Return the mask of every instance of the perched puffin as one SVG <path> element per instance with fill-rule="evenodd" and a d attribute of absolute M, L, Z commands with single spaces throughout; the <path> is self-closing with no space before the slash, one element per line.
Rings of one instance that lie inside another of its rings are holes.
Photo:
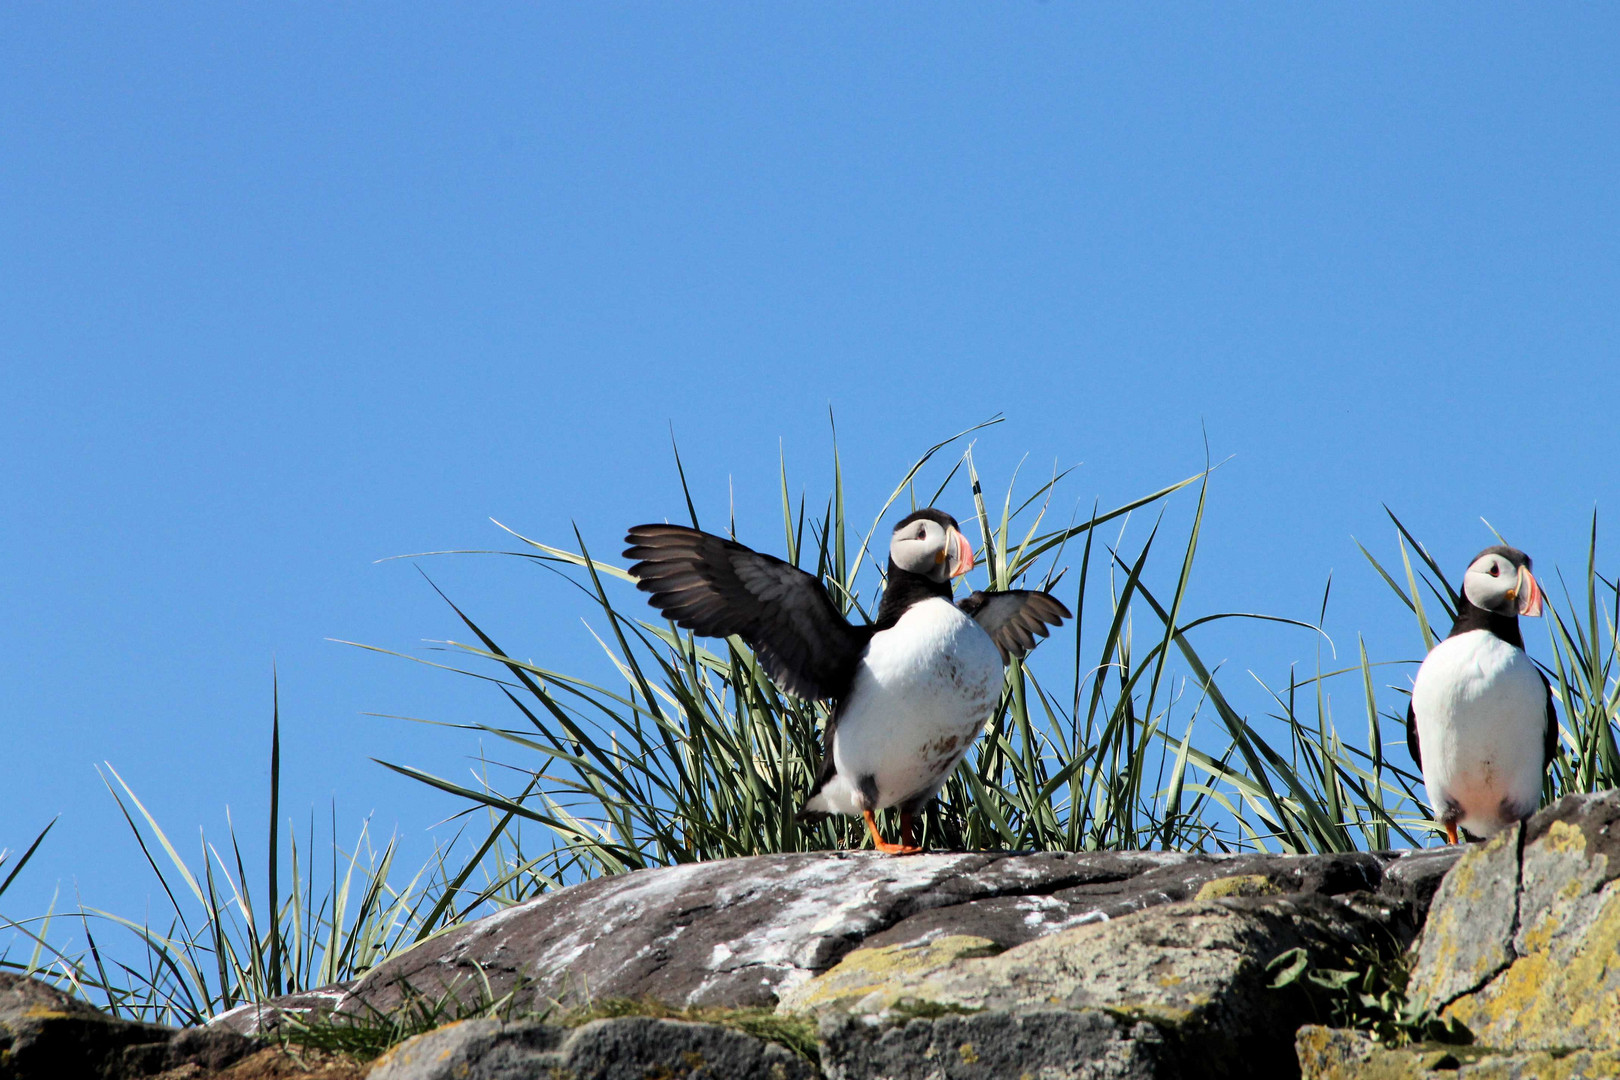
<path fill-rule="evenodd" d="M 1524 650 L 1517 616 L 1540 616 L 1543 598 L 1526 554 L 1508 546 L 1492 546 L 1475 557 L 1464 574 L 1455 623 L 1448 637 L 1429 652 L 1416 675 L 1407 716 L 1407 746 L 1423 773 L 1429 801 L 1451 844 L 1457 844 L 1459 826 L 1480 837 L 1489 837 L 1530 815 L 1539 805 L 1544 773 L 1556 753 L 1559 729 L 1550 685 Z"/>
<path fill-rule="evenodd" d="M 832 701 L 819 776 L 800 811 L 800 819 L 829 813 L 862 814 L 877 849 L 890 854 L 915 854 L 915 816 L 932 799 L 975 741 L 999 698 L 1005 662 L 1024 654 L 1071 614 L 1054 596 L 1038 591 L 977 592 L 953 604 L 951 580 L 974 567 L 973 548 L 950 515 L 929 507 L 906 516 L 894 527 L 884 594 L 874 624 L 856 626 L 845 619 L 817 578 L 779 559 L 696 529 L 664 524 L 639 525 L 629 530 L 625 557 L 637 560 L 629 570 L 654 607 L 678 625 L 706 636 L 739 636 L 751 646 L 763 667 L 781 688 L 800 697 Z M 901 809 L 901 843 L 885 843 L 877 828 L 873 812 L 896 805 Z"/>

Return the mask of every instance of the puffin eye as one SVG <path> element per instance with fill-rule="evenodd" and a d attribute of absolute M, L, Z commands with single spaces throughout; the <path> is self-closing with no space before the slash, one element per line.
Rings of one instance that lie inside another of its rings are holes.
<path fill-rule="evenodd" d="M 1492 577 L 1500 577 L 1500 569 L 1499 564 L 1493 562 L 1489 568 L 1489 572 Z"/>
<path fill-rule="evenodd" d="M 919 526 L 917 533 L 915 538 L 919 540 L 926 538 L 926 526 Z"/>

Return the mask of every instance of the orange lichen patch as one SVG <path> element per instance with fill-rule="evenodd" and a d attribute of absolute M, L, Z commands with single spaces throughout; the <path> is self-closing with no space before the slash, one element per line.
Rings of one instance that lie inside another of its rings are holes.
<path fill-rule="evenodd" d="M 422 1041 L 411 1039 L 393 1047 L 381 1055 L 374 1063 L 374 1067 L 381 1070 L 385 1064 L 410 1066 L 425 1063 L 420 1060 L 425 1048 L 440 1061 L 448 1059 L 453 1044 L 447 1041 Z M 448 1022 L 435 1029 L 435 1032 L 447 1032 L 463 1024 L 476 1024 L 486 1022 L 475 1018 Z"/>

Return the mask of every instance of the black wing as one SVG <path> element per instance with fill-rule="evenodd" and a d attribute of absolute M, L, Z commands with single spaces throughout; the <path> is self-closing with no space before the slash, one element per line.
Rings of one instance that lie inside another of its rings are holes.
<path fill-rule="evenodd" d="M 1410 755 L 1421 773 L 1422 769 L 1422 764 L 1416 717 L 1411 701 L 1409 701 L 1406 724 L 1407 736 L 1407 743 Z"/>
<path fill-rule="evenodd" d="M 1546 688 L 1547 699 L 1544 738 L 1544 769 L 1551 766 L 1559 750 L 1559 729 L 1553 692 L 1545 673 L 1540 673 Z"/>
<path fill-rule="evenodd" d="M 854 627 L 841 615 L 817 578 L 781 560 L 711 534 L 681 526 L 650 523 L 629 529 L 625 557 L 638 560 L 629 570 L 654 607 L 678 625 L 705 636 L 740 636 L 753 648 L 763 667 L 784 690 L 805 698 L 843 697 L 851 684 L 858 660 L 871 636 L 871 627 Z"/>
<path fill-rule="evenodd" d="M 959 608 L 979 623 L 997 645 L 1004 664 L 1014 656 L 1023 656 L 1054 628 L 1072 613 L 1050 593 L 1030 590 L 1007 590 L 989 593 L 976 591 L 959 603 Z"/>

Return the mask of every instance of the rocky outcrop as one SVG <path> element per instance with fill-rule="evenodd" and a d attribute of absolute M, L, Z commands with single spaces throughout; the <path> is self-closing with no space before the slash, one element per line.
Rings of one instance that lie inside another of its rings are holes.
<path fill-rule="evenodd" d="M 649 1077 L 678 1078 L 756 1078 L 760 1080 L 814 1080 L 818 1073 L 813 1063 L 772 1043 L 717 1025 L 643 1017 L 626 1017 L 594 1021 L 571 1030 L 536 1022 L 503 1023 L 494 1019 L 465 1021 L 446 1026 L 405 1043 L 378 1061 L 367 1080 L 515 1080 L 519 1077 L 565 1077 L 596 1080 L 645 1080 Z"/>
<path fill-rule="evenodd" d="M 231 1011 L 200 1034 L 118 1022 L 25 980 L 0 984 L 0 1038 L 0 1080 L 151 1077 L 191 1053 L 191 1076 L 206 1074 L 192 1040 L 236 1038 L 234 1053 L 289 1013 L 370 1016 L 428 1003 L 441 1013 L 501 1003 L 504 1018 L 456 1022 L 399 1046 L 371 1069 L 373 1080 L 473 1080 L 515 1077 L 832 1080 L 1130 1080 L 1302 1075 L 1313 1080 L 1454 1076 L 1460 1079 L 1620 1076 L 1620 794 L 1567 799 L 1489 843 L 1454 851 L 1291 857 L 1113 853 L 891 857 L 860 853 L 771 856 L 643 871 L 568 888 L 435 938 L 350 983 Z M 1301 978 L 1279 988 L 1271 962 L 1287 954 L 1306 970 L 1411 968 L 1406 1011 L 1388 1018 L 1403 1030 L 1464 1036 L 1469 1045 L 1384 1046 L 1361 1032 L 1320 1027 L 1333 995 Z M 40 1071 L 44 1046 L 55 1046 L 76 1072 Z"/>
<path fill-rule="evenodd" d="M 513 1009 L 568 1008 L 603 998 L 647 998 L 672 1007 L 770 1007 L 859 948 L 909 947 L 949 937 L 971 937 L 998 951 L 1177 901 L 1258 891 L 1279 896 L 1377 894 L 1390 910 L 1389 931 L 1409 938 L 1453 857 L 1450 853 L 1307 856 L 1216 856 L 1164 853 L 941 854 L 902 858 L 855 852 L 763 856 L 647 870 L 585 883 L 544 896 L 433 939 L 374 969 L 352 987 L 233 1011 L 215 1022 L 248 1033 L 263 1029 L 281 1007 L 373 1014 L 415 999 L 469 1002 L 509 996 Z"/>
<path fill-rule="evenodd" d="M 1272 990 L 1266 962 L 1290 949 L 1301 948 L 1322 965 L 1340 963 L 1357 946 L 1398 950 L 1397 907 L 1362 892 L 1346 899 L 1313 894 L 1219 898 L 1170 904 L 1057 933 L 991 956 L 975 956 L 958 947 L 921 970 L 902 946 L 857 950 L 825 974 L 785 996 L 782 1009 L 813 1009 L 832 1020 L 822 1059 L 830 1077 L 929 1078 L 930 1058 L 916 1056 L 917 1043 L 969 1046 L 977 1061 L 1003 1063 L 982 1075 L 1022 1075 L 1015 1065 L 1042 1077 L 1088 1077 L 1107 1064 L 1106 1074 L 1133 1077 L 1221 1077 L 1284 1076 L 1294 1071 L 1293 1031 L 1312 1017 L 1312 1003 L 1301 989 Z M 915 1019 L 918 1009 L 944 1012 L 933 1019 Z M 1051 1031 L 1055 1039 L 1031 1039 L 1031 1030 Z M 1073 1046 L 1077 1038 L 1090 1048 L 1082 1054 Z"/>
<path fill-rule="evenodd" d="M 1314 1014 L 1300 990 L 1271 990 L 1265 964 L 1287 949 L 1299 948 L 1326 964 L 1355 946 L 1398 951 L 1411 940 L 1456 852 L 1306 856 L 1220 856 L 1148 853 L 945 854 L 896 859 L 867 852 L 770 856 L 649 870 L 574 886 L 438 937 L 376 968 L 356 984 L 227 1013 L 215 1022 L 242 1031 L 264 1031 L 284 1009 L 373 1015 L 425 1000 L 450 1008 L 499 999 L 511 1013 L 565 1014 L 591 1001 L 637 998 L 671 1010 L 771 1008 L 820 1025 L 819 1069 L 829 1077 L 1033 1076 L 1242 1076 L 1259 1064 L 1286 1074 L 1294 1069 L 1293 1031 Z M 673 1077 L 692 1072 L 676 1041 L 618 1018 L 575 1033 L 532 1023 L 457 1025 L 430 1054 L 423 1043 L 391 1059 L 389 1068 L 414 1078 L 424 1063 L 517 1055 L 581 1077 L 611 1075 L 584 1067 L 580 1049 L 611 1034 L 641 1048 L 629 1057 Z M 707 1037 L 740 1048 L 751 1037 L 732 1031 Z M 707 1051 L 693 1050 L 709 1066 L 692 1076 L 724 1077 Z M 684 1025 L 687 1039 L 714 1025 Z"/>
<path fill-rule="evenodd" d="M 12 974 L 0 974 L 0 1080 L 120 1080 L 148 1076 L 192 1066 L 194 1074 L 224 1069 L 256 1048 L 254 1042 L 231 1030 L 179 1029 L 135 1022 L 108 1015 L 39 980 Z"/>
<path fill-rule="evenodd" d="M 1575 1050 L 1520 1052 L 1503 1052 L 1484 1047 L 1425 1044 L 1393 1048 L 1383 1046 L 1363 1032 L 1306 1026 L 1297 1035 L 1298 1055 L 1304 1080 L 1597 1080 L 1620 1077 L 1620 1055 L 1610 1051 Z"/>
<path fill-rule="evenodd" d="M 1611 794 L 1569 797 L 1467 854 L 1444 883 L 1436 899 L 1434 915 L 1418 943 L 1410 993 L 1416 1004 L 1434 1009 L 1468 1027 L 1478 1044 L 1503 1050 L 1565 1052 L 1572 1048 L 1620 1052 L 1620 796 Z"/>

